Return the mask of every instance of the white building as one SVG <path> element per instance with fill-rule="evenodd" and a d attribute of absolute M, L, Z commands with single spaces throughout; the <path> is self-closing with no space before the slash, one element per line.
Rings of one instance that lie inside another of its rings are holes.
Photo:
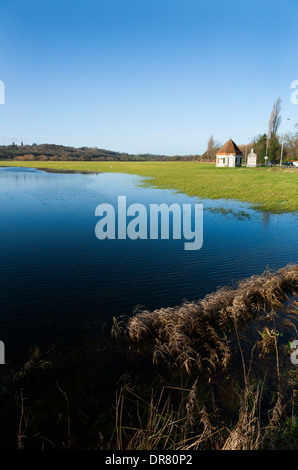
<path fill-rule="evenodd" d="M 241 166 L 242 162 L 243 155 L 241 151 L 235 143 L 230 138 L 230 140 L 226 142 L 222 148 L 217 152 L 216 157 L 216 166 L 219 167 L 237 167 Z"/>

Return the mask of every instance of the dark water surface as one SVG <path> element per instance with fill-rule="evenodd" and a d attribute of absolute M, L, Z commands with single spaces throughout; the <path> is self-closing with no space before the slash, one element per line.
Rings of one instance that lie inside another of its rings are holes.
<path fill-rule="evenodd" d="M 185 299 L 196 299 L 204 296 L 218 287 L 264 271 L 267 267 L 276 269 L 298 261 L 298 222 L 296 214 L 272 215 L 251 210 L 245 203 L 204 200 L 204 245 L 199 251 L 184 251 L 184 240 L 98 240 L 95 235 L 95 209 L 98 204 L 110 203 L 116 206 L 118 194 L 127 196 L 127 203 L 141 203 L 147 206 L 151 203 L 195 203 L 200 201 L 171 191 L 140 187 L 141 177 L 122 174 L 104 174 L 92 175 L 48 173 L 32 169 L 1 168 L 0 176 L 0 339 L 6 343 L 6 350 L 28 339 L 36 344 L 44 338 L 62 338 L 80 330 L 92 326 L 100 328 L 104 322 L 111 323 L 113 316 L 131 315 L 135 307 L 140 305 L 149 309 L 165 306 L 173 306 Z"/>

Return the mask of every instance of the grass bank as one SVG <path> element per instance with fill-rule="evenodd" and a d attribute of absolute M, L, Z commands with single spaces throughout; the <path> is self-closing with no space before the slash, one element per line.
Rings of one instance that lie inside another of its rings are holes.
<path fill-rule="evenodd" d="M 244 325 L 253 320 L 267 318 L 270 311 L 273 319 L 277 309 L 282 307 L 282 303 L 287 298 L 288 294 L 293 294 L 298 291 L 298 265 L 290 265 L 275 272 L 265 272 L 261 275 L 257 275 L 239 282 L 237 288 L 229 287 L 219 288 L 216 292 L 206 295 L 204 299 L 191 302 L 184 302 L 176 307 L 163 308 L 152 311 L 142 311 L 130 318 L 127 323 L 115 320 L 114 331 L 117 336 L 123 334 L 128 338 L 130 350 L 139 355 L 151 356 L 153 363 L 165 363 L 170 370 L 184 371 L 190 375 L 193 367 L 198 375 L 206 372 L 210 374 L 219 366 L 224 372 L 230 366 L 233 338 L 229 338 L 230 334 L 235 335 Z M 270 338 L 274 341 L 274 335 Z"/>
<path fill-rule="evenodd" d="M 18 166 L 65 171 L 94 172 L 120 172 L 139 175 L 150 179 L 143 184 L 164 188 L 172 189 L 199 198 L 222 199 L 233 199 L 249 203 L 255 208 L 264 211 L 275 213 L 298 212 L 298 169 L 270 168 L 263 167 L 255 168 L 216 168 L 214 164 L 194 162 L 54 162 L 50 161 L 10 162 L 0 162 L 0 166 Z"/>

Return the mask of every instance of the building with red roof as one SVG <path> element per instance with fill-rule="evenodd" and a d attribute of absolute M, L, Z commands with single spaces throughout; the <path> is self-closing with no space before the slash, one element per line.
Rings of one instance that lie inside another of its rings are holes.
<path fill-rule="evenodd" d="M 232 139 L 229 139 L 217 153 L 216 156 L 216 166 L 219 167 L 238 167 L 242 165 L 242 160 L 243 156 L 242 152 Z"/>

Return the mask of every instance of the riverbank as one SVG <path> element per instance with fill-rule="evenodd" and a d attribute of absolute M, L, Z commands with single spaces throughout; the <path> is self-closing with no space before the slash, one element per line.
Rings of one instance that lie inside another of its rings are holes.
<path fill-rule="evenodd" d="M 261 167 L 255 168 L 216 168 L 214 164 L 208 163 L 188 162 L 74 162 L 32 161 L 28 162 L 10 161 L 0 162 L 0 166 L 29 167 L 69 172 L 120 172 L 139 175 L 148 178 L 142 185 L 153 186 L 165 189 L 171 189 L 201 199 L 207 198 L 214 199 L 233 199 L 249 203 L 257 210 L 266 211 L 274 213 L 298 212 L 298 169 L 272 168 Z"/>

